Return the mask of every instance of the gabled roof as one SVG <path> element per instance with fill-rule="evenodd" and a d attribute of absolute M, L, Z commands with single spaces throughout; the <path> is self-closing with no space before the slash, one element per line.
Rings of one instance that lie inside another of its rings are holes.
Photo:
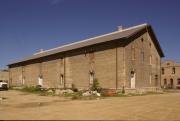
<path fill-rule="evenodd" d="M 139 32 L 144 29 L 150 29 L 150 31 L 156 40 L 154 41 L 156 45 L 161 57 L 165 57 L 164 56 L 163 52 L 160 46 L 150 25 L 148 24 L 142 24 L 140 25 L 139 25 L 124 29 L 120 30 L 110 33 L 106 34 L 91 38 L 80 41 L 65 45 L 55 48 L 43 51 L 35 54 L 22 60 L 9 64 L 10 65 L 11 65 L 27 61 L 40 58 L 43 57 L 67 51 L 84 47 L 92 45 L 109 41 L 123 38 L 127 38 Z"/>

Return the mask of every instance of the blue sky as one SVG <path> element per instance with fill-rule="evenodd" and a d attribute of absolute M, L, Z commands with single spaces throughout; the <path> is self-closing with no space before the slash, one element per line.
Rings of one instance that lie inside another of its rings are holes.
<path fill-rule="evenodd" d="M 65 44 L 99 35 L 111 32 L 116 30 L 118 26 L 123 25 L 121 26 L 127 27 L 139 24 L 146 23 L 151 24 L 154 30 L 166 57 L 163 59 L 172 59 L 180 62 L 180 55 L 179 57 L 180 47 L 180 33 L 179 29 L 180 25 L 180 0 L 0 0 L 0 68 L 6 68 L 7 64 L 31 55 L 41 49 L 48 49 L 60 46 Z"/>

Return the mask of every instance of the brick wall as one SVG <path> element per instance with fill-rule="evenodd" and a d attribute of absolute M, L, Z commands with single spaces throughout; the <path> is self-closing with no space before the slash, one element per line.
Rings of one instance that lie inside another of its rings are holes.
<path fill-rule="evenodd" d="M 130 87 L 130 83 L 131 73 L 132 70 L 136 72 L 136 88 L 143 87 L 152 87 L 160 85 L 160 57 L 148 33 L 146 33 L 132 41 L 124 47 L 124 43 L 121 43 L 122 40 L 117 40 L 88 47 L 82 48 L 83 49 L 74 50 L 61 54 L 52 55 L 49 57 L 40 58 L 39 61 L 24 64 L 24 66 L 10 68 L 10 76 L 13 85 L 16 85 L 24 79 L 24 84 L 29 85 L 38 85 L 38 76 L 41 75 L 43 76 L 43 84 L 52 87 L 71 87 L 73 83 L 77 88 L 89 88 L 90 80 L 90 72 L 93 71 L 95 78 L 97 78 L 99 82 L 101 87 L 106 88 L 121 88 L 124 86 L 128 88 Z M 135 55 L 133 60 L 132 55 L 133 51 L 132 48 L 134 48 Z M 61 84 L 61 75 L 63 75 L 63 82 L 66 84 Z M 144 59 L 142 62 L 142 52 L 144 52 Z M 150 54 L 152 57 L 152 64 L 150 64 Z M 157 81 L 155 81 L 155 75 L 157 75 Z M 151 80 L 149 79 L 151 74 Z"/>

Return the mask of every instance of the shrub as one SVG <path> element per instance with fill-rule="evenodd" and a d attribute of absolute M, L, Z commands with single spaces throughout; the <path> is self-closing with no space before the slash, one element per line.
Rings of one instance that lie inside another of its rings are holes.
<path fill-rule="evenodd" d="M 125 89 L 123 85 L 122 92 L 123 95 L 125 93 Z"/>
<path fill-rule="evenodd" d="M 72 84 L 72 89 L 74 92 L 78 92 L 78 90 L 75 85 L 76 84 Z"/>
<path fill-rule="evenodd" d="M 21 89 L 18 89 L 21 91 L 31 93 L 38 94 L 42 96 L 46 96 L 54 94 L 52 93 L 51 93 L 46 90 L 42 90 L 41 88 L 32 86 L 26 86 Z"/>
<path fill-rule="evenodd" d="M 98 91 L 98 93 L 101 89 L 99 83 L 97 79 L 95 79 L 94 78 L 93 83 L 90 89 L 90 90 L 94 91 Z"/>

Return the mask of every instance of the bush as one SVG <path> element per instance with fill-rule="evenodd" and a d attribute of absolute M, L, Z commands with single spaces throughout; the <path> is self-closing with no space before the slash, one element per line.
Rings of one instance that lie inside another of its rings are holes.
<path fill-rule="evenodd" d="M 122 89 L 122 94 L 125 94 L 125 90 L 124 85 Z"/>
<path fill-rule="evenodd" d="M 43 90 L 40 88 L 36 86 L 37 87 L 31 86 L 26 86 L 21 89 L 18 89 L 21 91 L 35 94 L 40 94 L 38 95 L 45 96 L 52 95 L 54 94 L 47 91 L 49 90 Z"/>
<path fill-rule="evenodd" d="M 76 84 L 72 84 L 72 89 L 74 92 L 78 92 L 78 90 L 75 85 Z"/>
<path fill-rule="evenodd" d="M 95 79 L 94 78 L 93 83 L 90 89 L 90 90 L 95 91 L 96 91 L 100 92 L 101 90 L 99 83 L 97 79 Z"/>

